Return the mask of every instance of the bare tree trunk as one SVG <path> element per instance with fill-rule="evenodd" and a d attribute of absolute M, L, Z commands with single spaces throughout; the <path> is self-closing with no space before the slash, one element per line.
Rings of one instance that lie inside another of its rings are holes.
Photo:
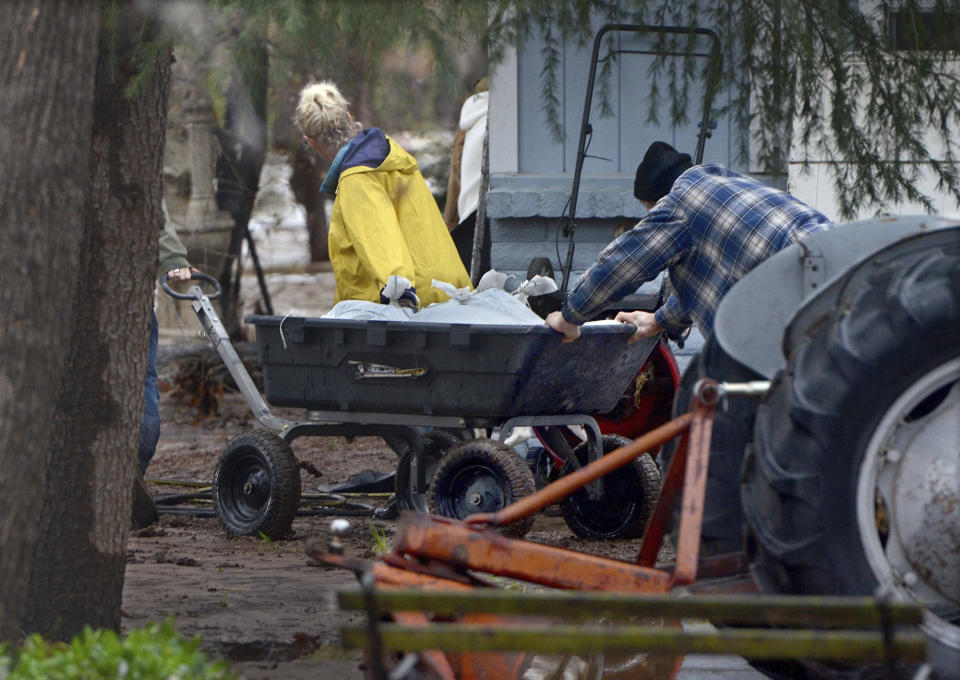
<path fill-rule="evenodd" d="M 119 5 L 119 25 L 102 38 L 97 70 L 92 156 L 88 165 L 88 195 L 79 274 L 78 297 L 71 314 L 73 331 L 67 361 L 67 372 L 57 403 L 41 515 L 42 535 L 34 550 L 24 629 L 67 640 L 86 626 L 120 629 L 126 540 L 131 520 L 131 495 L 143 401 L 150 313 L 162 212 L 162 164 L 169 86 L 170 54 L 155 25 L 129 3 Z M 137 61 L 149 45 L 159 48 L 151 60 Z"/>
<path fill-rule="evenodd" d="M 21 632 L 31 560 L 40 531 L 41 490 L 50 449 L 50 423 L 64 370 L 71 328 L 69 321 L 75 295 L 91 135 L 99 14 L 97 0 L 66 2 L 36 0 L 0 3 L 0 155 L 0 557 L 0 640 L 14 640 Z"/>
<path fill-rule="evenodd" d="M 306 213 L 306 221 L 311 263 L 329 261 L 328 227 L 325 209 L 326 201 L 319 190 L 322 182 L 322 174 L 308 151 L 300 146 L 294 154 L 290 185 L 296 200 L 304 206 Z"/>

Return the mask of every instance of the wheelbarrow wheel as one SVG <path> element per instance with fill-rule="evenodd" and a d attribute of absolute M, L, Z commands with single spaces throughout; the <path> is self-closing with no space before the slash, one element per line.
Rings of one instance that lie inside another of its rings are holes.
<path fill-rule="evenodd" d="M 561 501 L 561 514 L 569 527 L 578 537 L 592 539 L 611 539 L 641 537 L 659 496 L 661 477 L 659 469 L 650 454 L 644 453 L 632 462 L 600 478 L 602 492 L 599 498 L 591 500 L 585 487 Z M 602 435 L 603 455 L 607 454 L 622 446 L 630 444 L 632 440 L 618 435 Z M 573 450 L 582 466 L 588 463 L 588 447 L 585 441 Z"/>
<path fill-rule="evenodd" d="M 431 513 L 460 520 L 477 513 L 493 513 L 535 491 L 534 478 L 529 468 L 513 449 L 501 443 L 485 439 L 474 439 L 455 445 L 438 463 L 429 487 L 429 508 Z M 527 534 L 533 523 L 535 517 L 529 516 L 515 523 L 499 528 L 500 533 L 506 536 L 520 538 Z"/>
<path fill-rule="evenodd" d="M 288 534 L 299 505 L 301 485 L 296 459 L 288 443 L 272 432 L 261 430 L 238 436 L 231 441 L 221 455 L 215 471 L 213 486 L 215 510 L 228 535 L 263 535 L 270 539 L 279 539 Z"/>
<path fill-rule="evenodd" d="M 399 459 L 395 479 L 395 490 L 401 510 L 412 510 L 418 512 L 429 512 L 428 489 L 418 493 L 415 487 L 417 479 L 417 469 L 416 458 L 413 451 L 408 450 Z M 422 439 L 423 455 L 423 461 L 425 469 L 425 481 L 428 487 L 440 460 L 449 449 L 463 440 L 452 432 L 444 430 L 433 430 L 423 435 Z"/>

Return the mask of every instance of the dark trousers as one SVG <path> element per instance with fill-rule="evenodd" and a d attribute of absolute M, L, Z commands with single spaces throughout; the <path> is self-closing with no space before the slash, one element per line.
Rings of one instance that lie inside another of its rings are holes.
<path fill-rule="evenodd" d="M 145 474 L 147 468 L 155 452 L 160 432 L 159 395 L 157 384 L 156 358 L 158 343 L 158 323 L 156 314 L 152 313 L 147 373 L 145 383 L 144 397 L 145 401 L 142 419 L 138 453 L 140 471 Z"/>
<path fill-rule="evenodd" d="M 469 275 L 471 271 L 471 265 L 477 212 L 475 210 L 450 233 L 461 260 Z M 490 269 L 490 248 L 489 227 L 487 225 L 480 253 L 479 271 L 481 275 Z"/>

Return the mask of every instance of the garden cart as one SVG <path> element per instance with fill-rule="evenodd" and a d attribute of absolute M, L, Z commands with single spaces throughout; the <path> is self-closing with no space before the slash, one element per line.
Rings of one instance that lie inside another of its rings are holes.
<path fill-rule="evenodd" d="M 401 507 L 462 519 L 477 512 L 494 512 L 536 490 L 535 469 L 541 470 L 542 481 L 577 469 L 617 447 L 623 439 L 603 433 L 600 423 L 616 428 L 649 428 L 669 418 L 669 400 L 679 376 L 671 355 L 657 337 L 629 345 L 633 326 L 612 322 L 590 324 L 577 344 L 562 344 L 559 334 L 544 325 L 482 325 L 267 316 L 247 317 L 255 326 L 266 400 L 239 359 L 209 297 L 197 284 L 184 294 L 163 287 L 170 295 L 189 300 L 209 341 L 215 347 L 257 419 L 266 428 L 238 436 L 223 450 L 213 480 L 215 511 L 229 534 L 280 537 L 288 532 L 300 500 L 300 473 L 289 443 L 301 436 L 377 436 L 402 443 L 395 488 Z M 564 515 L 573 530 L 583 535 L 615 537 L 640 534 L 659 489 L 659 470 L 649 457 L 591 486 L 564 505 Z M 531 426 L 543 442 L 541 454 L 529 464 L 502 441 L 514 428 Z M 275 406 L 303 409 L 303 419 L 291 420 L 274 416 L 267 402 Z M 503 529 L 522 537 L 533 518 Z M 475 436 L 476 431 L 494 432 L 501 440 Z M 583 441 L 573 435 L 576 425 L 586 433 Z M 217 284 L 204 274 L 193 276 Z"/>

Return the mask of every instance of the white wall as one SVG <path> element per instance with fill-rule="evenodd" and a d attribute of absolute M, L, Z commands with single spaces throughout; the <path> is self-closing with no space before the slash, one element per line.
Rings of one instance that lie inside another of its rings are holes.
<path fill-rule="evenodd" d="M 836 220 L 840 220 L 839 201 L 835 185 L 836 171 L 828 164 L 829 151 L 816 149 L 803 149 L 795 133 L 791 148 L 788 181 L 788 191 Z M 946 192 L 936 188 L 937 180 L 931 168 L 915 165 L 918 189 L 931 198 L 935 213 L 949 215 L 960 215 L 960 204 Z M 923 205 L 917 202 L 890 203 L 882 214 L 903 215 L 925 213 Z M 934 131 L 930 130 L 923 141 L 935 160 L 944 161 L 944 143 Z M 878 0 L 860 0 L 860 9 L 867 15 L 880 21 Z M 880 211 L 875 207 L 868 207 L 860 210 L 854 218 L 858 220 L 876 216 Z M 821 104 L 824 120 L 829 118 L 829 99 L 826 89 Z M 960 60 L 954 62 L 954 68 L 960 74 Z M 851 54 L 851 64 L 856 65 L 856 56 Z M 960 164 L 955 164 L 959 173 Z M 929 4 L 921 0 L 920 5 Z M 960 142 L 960 129 L 957 133 Z M 891 157 L 890 162 L 898 160 Z"/>

